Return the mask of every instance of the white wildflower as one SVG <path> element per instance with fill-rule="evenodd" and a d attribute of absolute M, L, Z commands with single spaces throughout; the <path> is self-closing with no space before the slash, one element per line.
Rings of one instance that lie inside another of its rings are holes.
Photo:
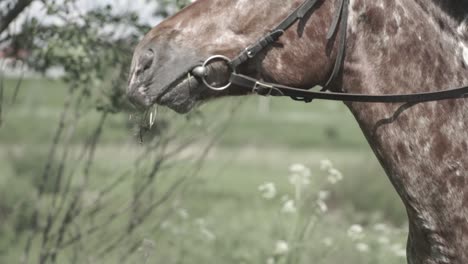
<path fill-rule="evenodd" d="M 394 256 L 405 258 L 406 256 L 406 251 L 402 245 L 397 243 L 397 244 L 392 245 L 390 249 L 391 249 L 391 251 L 396 255 Z"/>
<path fill-rule="evenodd" d="M 359 240 L 363 238 L 364 237 L 363 228 L 361 225 L 354 224 L 356 225 L 353 225 L 348 229 L 347 234 L 352 240 Z"/>
<path fill-rule="evenodd" d="M 395 254 L 395 256 L 403 258 L 406 258 L 407 254 L 405 249 L 401 249 L 399 250 L 394 252 Z"/>
<path fill-rule="evenodd" d="M 334 185 L 335 184 L 338 182 L 336 179 L 337 178 L 329 177 L 328 178 L 328 182 Z"/>
<path fill-rule="evenodd" d="M 274 255 L 279 256 L 285 255 L 288 254 L 289 250 L 289 246 L 287 242 L 283 240 L 280 240 L 276 242 L 275 249 L 273 253 Z"/>
<path fill-rule="evenodd" d="M 322 190 L 321 191 L 320 190 L 318 194 L 318 198 L 320 201 L 324 201 L 327 200 L 330 196 L 330 191 Z"/>
<path fill-rule="evenodd" d="M 275 264 L 276 262 L 274 258 L 271 257 L 267 259 L 266 264 Z"/>
<path fill-rule="evenodd" d="M 359 243 L 357 244 L 356 245 L 356 249 L 360 252 L 368 252 L 369 250 L 369 246 L 367 244 L 363 243 Z"/>
<path fill-rule="evenodd" d="M 390 239 L 388 237 L 384 236 L 380 236 L 377 241 L 379 242 L 377 243 L 384 245 L 388 245 L 390 243 Z"/>
<path fill-rule="evenodd" d="M 281 198 L 281 202 L 284 203 L 290 200 L 288 195 L 283 195 Z"/>
<path fill-rule="evenodd" d="M 152 252 L 154 251 L 156 243 L 152 240 L 148 239 L 144 239 L 141 244 L 141 245 L 138 249 L 138 251 L 142 252 L 145 259 L 148 260 Z"/>
<path fill-rule="evenodd" d="M 379 232 L 388 233 L 390 231 L 387 225 L 383 223 L 377 223 L 379 224 L 375 224 L 373 227 L 374 230 Z"/>
<path fill-rule="evenodd" d="M 336 169 L 333 168 L 328 171 L 329 175 L 328 176 L 328 180 L 331 184 L 335 184 L 342 180 L 343 180 L 343 176 L 341 172 Z"/>
<path fill-rule="evenodd" d="M 307 173 L 305 174 L 310 173 L 310 171 L 306 166 L 302 164 L 296 163 L 297 164 L 292 164 L 289 169 L 291 173 L 300 173 L 302 174 Z"/>
<path fill-rule="evenodd" d="M 171 227 L 171 223 L 168 221 L 163 221 L 160 226 L 161 229 L 164 230 L 165 230 Z"/>
<path fill-rule="evenodd" d="M 340 182 L 343 178 L 343 175 L 342 174 L 339 170 L 335 169 L 330 169 L 329 172 L 329 174 L 333 176 L 339 180 Z"/>
<path fill-rule="evenodd" d="M 287 214 L 293 214 L 297 212 L 297 209 L 294 200 L 289 200 L 285 202 L 281 210 L 282 213 Z"/>
<path fill-rule="evenodd" d="M 317 205 L 319 209 L 322 213 L 324 213 L 328 211 L 328 207 L 324 201 L 320 200 L 318 200 L 317 203 Z"/>
<path fill-rule="evenodd" d="M 215 234 L 206 228 L 204 227 L 202 227 L 200 231 L 201 231 L 201 233 L 206 240 L 210 241 L 214 241 L 216 238 Z"/>
<path fill-rule="evenodd" d="M 187 210 L 182 208 L 183 209 L 179 209 L 178 212 L 179 216 L 183 219 L 188 219 L 189 217 L 188 211 Z"/>
<path fill-rule="evenodd" d="M 199 228 L 201 235 L 208 241 L 212 241 L 216 239 L 216 235 L 206 227 L 206 220 L 203 218 L 198 218 L 194 220 L 195 225 Z"/>
<path fill-rule="evenodd" d="M 142 243 L 141 247 L 144 248 L 154 248 L 156 243 L 152 240 L 148 239 L 144 239 L 142 242 Z"/>
<path fill-rule="evenodd" d="M 276 195 L 276 188 L 274 183 L 270 182 L 266 183 L 265 183 L 259 186 L 258 189 L 262 194 L 262 196 L 266 199 L 273 199 Z"/>
<path fill-rule="evenodd" d="M 291 184 L 292 184 L 296 186 L 301 186 L 308 185 L 310 184 L 310 180 L 309 178 L 311 175 L 310 169 L 305 166 L 306 165 L 300 164 L 294 164 L 290 166 L 290 170 L 291 174 L 289 178 Z"/>
<path fill-rule="evenodd" d="M 327 159 L 325 160 L 321 160 L 320 163 L 320 169 L 324 171 L 327 171 L 333 168 L 333 165 L 331 161 Z"/>
<path fill-rule="evenodd" d="M 323 239 L 323 244 L 328 247 L 331 247 L 333 244 L 333 239 L 329 237 Z"/>
<path fill-rule="evenodd" d="M 305 186 L 310 184 L 310 181 L 309 176 L 305 176 L 300 174 L 291 174 L 289 178 L 290 183 L 295 186 Z"/>

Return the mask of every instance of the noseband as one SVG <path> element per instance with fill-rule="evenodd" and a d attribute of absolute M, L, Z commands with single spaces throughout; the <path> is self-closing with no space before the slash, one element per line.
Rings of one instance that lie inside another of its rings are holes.
<path fill-rule="evenodd" d="M 433 92 L 389 95 L 391 94 L 381 95 L 357 94 L 330 92 L 326 90 L 331 83 L 338 75 L 342 67 L 344 61 L 346 46 L 348 12 L 349 0 L 340 0 L 338 13 L 336 12 L 326 38 L 329 42 L 336 34 L 339 41 L 338 51 L 332 72 L 328 80 L 320 91 L 314 91 L 265 82 L 236 72 L 238 67 L 249 60 L 254 58 L 262 51 L 269 47 L 279 39 L 284 33 L 288 29 L 307 14 L 316 10 L 314 8 L 319 0 L 306 0 L 269 33 L 250 46 L 244 49 L 239 55 L 232 59 L 222 55 L 216 55 L 209 58 L 200 66 L 196 67 L 192 72 L 203 80 L 204 85 L 213 90 L 218 91 L 226 90 L 234 84 L 262 96 L 287 96 L 297 101 L 302 101 L 308 103 L 315 99 L 320 99 L 336 101 L 357 102 L 392 103 L 410 103 L 434 101 L 462 98 L 468 97 L 468 86 L 464 87 Z M 207 66 L 216 61 L 221 61 L 225 63 L 231 71 L 231 75 L 227 84 L 222 86 L 217 87 L 211 84 L 207 80 Z"/>

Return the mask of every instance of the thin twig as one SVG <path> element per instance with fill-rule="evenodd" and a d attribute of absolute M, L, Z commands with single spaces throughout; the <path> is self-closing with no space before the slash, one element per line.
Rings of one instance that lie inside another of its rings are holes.
<path fill-rule="evenodd" d="M 58 232 L 58 236 L 54 248 L 58 248 L 61 244 L 63 240 L 69 225 L 73 223 L 73 219 L 80 214 L 81 210 L 80 205 L 80 199 L 82 195 L 85 188 L 88 184 L 90 174 L 90 170 L 94 161 L 94 156 L 97 144 L 102 133 L 103 128 L 108 114 L 107 112 L 103 112 L 100 120 L 96 129 L 91 138 L 91 147 L 88 153 L 88 158 L 83 171 L 84 175 L 84 179 L 82 184 L 78 189 L 74 196 L 74 198 L 67 211 Z M 57 252 L 55 249 L 50 255 L 51 261 L 55 262 L 57 256 Z"/>
<path fill-rule="evenodd" d="M 4 84 L 4 79 L 3 66 L 1 66 L 0 71 L 0 127 L 2 126 L 3 120 L 3 102 Z"/>
<path fill-rule="evenodd" d="M 20 88 L 24 78 L 25 73 L 24 72 L 24 68 L 25 64 L 23 61 L 20 69 L 21 73 L 21 74 L 16 84 L 13 95 L 12 94 L 11 104 L 17 103 L 16 102 L 19 92 Z"/>
<path fill-rule="evenodd" d="M 60 117 L 58 126 L 53 139 L 49 152 L 45 167 L 42 173 L 41 180 L 38 190 L 37 204 L 34 210 L 32 217 L 32 229 L 30 234 L 28 237 L 23 255 L 22 262 L 27 264 L 29 261 L 29 256 L 33 240 L 36 235 L 39 231 L 39 204 L 41 200 L 44 193 L 45 187 L 50 175 L 50 173 L 57 148 L 62 136 L 63 131 L 65 127 L 66 120 L 70 107 L 74 89 L 70 88 L 68 93 L 66 96 L 62 112 Z"/>
<path fill-rule="evenodd" d="M 184 182 L 196 176 L 200 171 L 209 152 L 216 143 L 227 128 L 227 125 L 215 134 L 207 145 L 203 150 L 196 162 L 195 168 L 191 170 L 191 173 L 185 175 L 175 182 L 161 198 L 146 208 L 143 212 L 138 218 L 131 222 L 131 225 L 127 232 L 127 236 L 131 234 L 137 227 L 142 226 L 146 219 L 151 216 L 154 211 L 163 204 L 164 204 L 168 201 Z M 98 256 L 102 257 L 110 252 L 118 246 L 124 240 L 125 236 L 122 236 L 109 246 L 101 253 Z M 125 255 L 129 256 L 135 253 L 138 248 L 136 242 L 129 250 Z"/>
<path fill-rule="evenodd" d="M 59 165 L 54 187 L 53 192 L 52 210 L 55 211 L 57 203 L 60 197 L 61 188 L 65 170 L 67 160 L 70 149 L 70 145 L 72 140 L 72 138 L 75 134 L 77 125 L 81 116 L 80 106 L 85 95 L 84 93 L 81 93 L 77 100 L 75 108 L 75 114 L 73 118 L 70 122 L 71 125 L 69 126 L 67 134 L 65 137 L 63 147 L 63 152 L 61 156 L 62 157 Z"/>
<path fill-rule="evenodd" d="M 3 17 L 1 17 L 0 22 L 0 33 L 3 33 L 16 18 L 32 3 L 32 0 L 18 0 L 11 10 L 9 10 L 7 14 Z"/>

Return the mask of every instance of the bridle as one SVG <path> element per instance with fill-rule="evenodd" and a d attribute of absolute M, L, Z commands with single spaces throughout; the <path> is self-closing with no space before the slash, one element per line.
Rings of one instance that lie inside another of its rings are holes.
<path fill-rule="evenodd" d="M 266 96 L 287 96 L 297 101 L 302 101 L 308 103 L 315 99 L 320 99 L 337 101 L 356 102 L 393 103 L 412 103 L 434 101 L 462 98 L 468 97 L 468 86 L 464 87 L 433 92 L 405 94 L 393 94 L 377 95 L 330 92 L 326 90 L 340 72 L 343 65 L 346 49 L 347 25 L 349 0 L 340 0 L 338 12 L 334 16 L 332 23 L 327 35 L 327 40 L 331 40 L 335 35 L 339 42 L 337 55 L 332 72 L 327 82 L 320 91 L 306 90 L 262 81 L 237 72 L 238 67 L 249 60 L 254 58 L 262 51 L 269 47 L 279 39 L 284 33 L 288 29 L 292 26 L 299 20 L 303 19 L 307 14 L 315 11 L 314 7 L 319 0 L 306 0 L 298 7 L 277 26 L 266 35 L 242 51 L 239 55 L 232 59 L 222 55 L 216 55 L 208 58 L 199 68 L 199 73 L 195 75 L 201 78 L 205 86 L 215 91 L 222 91 L 228 89 L 233 84 L 259 95 Z M 231 71 L 231 75 L 227 84 L 219 87 L 213 86 L 207 79 L 207 66 L 216 61 L 221 61 L 225 62 Z"/>

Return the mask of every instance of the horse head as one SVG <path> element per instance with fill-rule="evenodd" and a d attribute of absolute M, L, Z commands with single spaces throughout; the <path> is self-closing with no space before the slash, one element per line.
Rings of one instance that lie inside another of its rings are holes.
<path fill-rule="evenodd" d="M 235 0 L 199 0 L 161 23 L 150 31 L 135 49 L 130 75 L 127 93 L 131 101 L 142 110 L 154 104 L 164 105 L 180 113 L 186 113 L 198 104 L 212 98 L 233 95 L 244 95 L 248 92 L 233 85 L 223 91 L 214 91 L 209 89 L 194 70 L 208 58 L 214 55 L 221 55 L 231 59 L 275 26 L 303 2 L 302 0 L 288 1 L 261 0 L 257 1 Z M 324 83 L 330 74 L 336 55 L 336 47 L 326 40 L 328 26 L 331 22 L 335 6 L 334 1 L 318 1 L 314 8 L 313 15 L 311 11 L 290 29 L 272 46 L 239 67 L 237 71 L 259 79 L 304 88 Z M 220 86 L 227 84 L 231 70 L 225 62 L 216 59 L 206 69 L 206 81 L 209 85 Z"/>

